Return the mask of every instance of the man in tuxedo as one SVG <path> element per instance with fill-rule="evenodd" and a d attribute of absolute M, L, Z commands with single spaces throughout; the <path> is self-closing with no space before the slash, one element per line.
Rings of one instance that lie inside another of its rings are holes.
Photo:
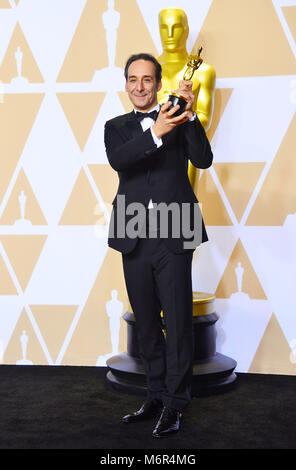
<path fill-rule="evenodd" d="M 193 252 L 197 245 L 208 240 L 196 197 L 188 180 L 188 158 L 197 168 L 208 168 L 212 162 L 212 152 L 204 130 L 192 108 L 194 101 L 191 82 L 180 81 L 178 92 L 186 99 L 187 104 L 184 112 L 178 116 L 174 115 L 179 109 L 178 105 L 169 110 L 171 103 L 167 103 L 160 107 L 157 101 L 157 93 L 161 87 L 161 66 L 154 57 L 148 54 L 137 54 L 129 57 L 125 68 L 126 90 L 134 108 L 132 112 L 111 119 L 105 123 L 105 142 L 107 157 L 112 168 L 118 172 L 119 186 L 113 204 L 108 242 L 109 246 L 121 252 L 127 292 L 136 320 L 136 327 L 140 353 L 147 375 L 147 398 L 140 409 L 123 417 L 124 423 L 131 423 L 154 417 L 159 418 L 152 434 L 155 438 L 166 436 L 179 430 L 182 412 L 190 401 L 193 358 L 193 330 L 192 326 L 193 304 L 191 270 Z M 165 337 L 160 314 L 162 310 L 164 315 Z"/>

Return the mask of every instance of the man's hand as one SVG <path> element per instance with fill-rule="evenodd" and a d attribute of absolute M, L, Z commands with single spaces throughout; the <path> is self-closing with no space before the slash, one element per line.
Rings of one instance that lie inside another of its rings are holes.
<path fill-rule="evenodd" d="M 193 82 L 191 81 L 181 80 L 179 83 L 179 87 L 177 90 L 173 90 L 173 93 L 175 93 L 179 95 L 185 99 L 187 103 L 185 110 L 190 112 L 190 118 L 194 115 L 193 109 L 193 105 L 195 100 L 195 96 L 192 90 Z"/>
<path fill-rule="evenodd" d="M 168 109 L 172 103 L 169 101 L 162 106 L 157 119 L 155 123 L 152 127 L 153 131 L 158 138 L 160 138 L 164 135 L 170 132 L 177 126 L 189 120 L 192 116 L 191 112 L 186 110 L 180 115 L 176 117 L 172 117 L 175 112 L 179 109 L 179 105 L 174 106 L 173 108 L 168 111 Z"/>

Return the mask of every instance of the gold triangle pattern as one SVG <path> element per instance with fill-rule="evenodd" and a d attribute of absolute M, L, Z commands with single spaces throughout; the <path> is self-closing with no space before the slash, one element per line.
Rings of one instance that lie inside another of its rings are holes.
<path fill-rule="evenodd" d="M 21 227 L 25 222 L 27 225 L 47 225 L 45 218 L 42 212 L 37 199 L 23 169 L 21 169 L 4 211 L 0 220 L 0 225 L 13 225 Z"/>
<path fill-rule="evenodd" d="M 234 88 L 216 88 L 214 98 L 214 106 L 212 119 L 210 127 L 207 133 L 207 138 L 211 141 L 213 137 L 227 105 L 231 97 Z"/>
<path fill-rule="evenodd" d="M 264 167 L 266 163 L 260 162 L 232 162 L 230 163 L 214 163 L 214 168 L 219 180 L 235 214 L 239 223 L 248 203 Z"/>
<path fill-rule="evenodd" d="M 30 307 L 40 331 L 43 337 L 49 352 L 54 363 L 55 363 L 66 336 L 78 307 L 70 305 L 31 305 Z"/>
<path fill-rule="evenodd" d="M 108 65 L 108 60 L 106 50 L 106 45 L 105 32 L 102 20 L 102 15 L 107 6 L 105 2 L 98 2 L 95 0 L 87 0 L 78 25 L 74 34 L 58 77 L 56 82 L 87 82 L 92 80 L 95 71 L 103 68 Z"/>
<path fill-rule="evenodd" d="M 11 6 L 9 2 L 9 0 L 0 0 L 0 8 L 6 9 L 7 8 L 11 8 Z"/>
<path fill-rule="evenodd" d="M 289 27 L 290 30 L 295 42 L 296 42 L 296 6 L 285 6 L 287 7 L 282 7 L 282 10 Z"/>
<path fill-rule="evenodd" d="M 83 168 L 82 167 L 79 174 L 61 218 L 59 225 L 93 225 L 97 224 L 98 216 L 98 201 Z M 105 218 L 101 220 L 101 224 L 105 225 L 106 221 Z"/>
<path fill-rule="evenodd" d="M 1 254 L 0 257 L 0 295 L 17 295 L 17 291 L 6 265 L 2 256 Z"/>
<path fill-rule="evenodd" d="M 119 182 L 117 173 L 111 168 L 109 164 L 93 164 L 88 166 L 89 168 L 97 187 L 103 199 L 104 203 L 111 204 L 117 192 Z"/>
<path fill-rule="evenodd" d="M 7 364 L 16 364 L 25 365 L 29 364 L 33 365 L 37 364 L 42 365 L 48 365 L 48 361 L 41 346 L 40 342 L 29 319 L 25 309 L 23 309 L 4 353 L 4 362 Z"/>
<path fill-rule="evenodd" d="M 81 150 L 83 150 L 100 108 L 106 94 L 102 92 L 90 92 L 88 93 L 58 93 L 57 96 L 60 102 L 69 123 Z"/>
<path fill-rule="evenodd" d="M 228 263 L 217 287 L 215 294 L 217 298 L 228 298 L 233 294 L 240 292 L 248 295 L 252 299 L 267 299 L 263 289 L 240 239 L 238 240 L 231 255 Z M 239 281 L 239 276 L 236 275 L 236 270 L 238 267 L 243 269 L 242 281 Z"/>
<path fill-rule="evenodd" d="M 194 51 L 201 44 L 205 44 L 205 61 L 214 64 L 218 78 L 227 77 L 242 77 L 296 74 L 295 60 L 271 0 L 223 0 L 213 0 L 205 20 L 193 48 Z M 273 59 L 276 50 L 277 60 Z M 231 18 L 231 27 L 228 19 Z"/>
<path fill-rule="evenodd" d="M 124 314 L 127 308 L 127 297 L 120 253 L 116 252 L 109 248 L 81 315 L 79 322 L 74 332 L 62 362 L 64 364 L 70 364 L 78 360 L 83 365 L 91 364 L 96 365 L 99 355 L 104 355 L 112 352 L 112 345 L 110 339 L 110 329 L 111 325 L 106 308 L 106 304 L 113 296 L 116 301 L 122 302 L 122 307 L 116 316 L 120 323 L 120 327 L 118 348 L 121 353 L 125 349 L 126 345 L 125 341 L 126 329 L 124 320 L 118 317 Z M 86 339 L 81 342 L 81 338 Z M 103 330 L 104 334 L 100 334 Z"/>
<path fill-rule="evenodd" d="M 202 212 L 205 224 L 211 226 L 221 225 L 223 226 L 228 225 L 232 225 L 231 220 L 225 207 L 223 201 L 215 184 L 209 170 L 202 171 L 202 173 L 200 178 L 198 182 L 196 180 L 197 190 L 198 199 L 202 206 Z"/>
<path fill-rule="evenodd" d="M 246 225 L 254 225 L 258 226 L 263 225 L 283 225 L 287 215 L 296 213 L 296 198 L 295 194 L 296 180 L 295 138 L 296 132 L 296 112 L 284 137 L 254 204 L 247 220 Z"/>
<path fill-rule="evenodd" d="M 37 93 L 35 94 L 6 94 L 4 101 L 0 105 L 0 126 L 1 130 L 0 149 L 0 202 L 1 202 L 12 176 L 22 152 L 25 144 L 34 122 L 44 96 L 45 95 Z"/>
<path fill-rule="evenodd" d="M 136 0 L 125 0 L 124 2 L 117 0 L 115 3 L 115 8 L 120 12 L 120 21 L 118 29 L 117 50 L 115 65 L 119 67 L 123 68 L 129 55 L 142 52 L 144 51 L 157 57 L 157 51 L 144 19 L 139 8 Z M 132 28 L 131 25 L 131 18 L 132 20 Z"/>
<path fill-rule="evenodd" d="M 273 313 L 267 326 L 253 359 L 248 372 L 253 373 L 265 373 L 276 374 L 279 370 L 283 374 L 292 375 L 296 375 L 296 365 L 291 359 L 291 350 L 275 314 Z"/>
<path fill-rule="evenodd" d="M 0 68 L 0 72 L 1 80 L 5 83 L 18 83 L 22 84 L 24 82 L 39 83 L 44 81 L 38 66 L 31 51 L 19 24 L 17 23 Z"/>
<path fill-rule="evenodd" d="M 42 250 L 47 237 L 46 235 L 1 235 L 0 240 L 2 243 L 22 290 L 25 291 L 26 288 Z"/>

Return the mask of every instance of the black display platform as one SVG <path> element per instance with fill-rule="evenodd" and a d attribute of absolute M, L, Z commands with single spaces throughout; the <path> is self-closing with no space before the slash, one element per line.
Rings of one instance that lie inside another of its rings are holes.
<path fill-rule="evenodd" d="M 216 351 L 216 331 L 215 324 L 218 320 L 218 316 L 214 310 L 214 303 L 215 297 L 210 294 L 195 292 L 193 294 L 193 318 L 194 340 L 194 361 L 192 383 L 192 396 L 198 396 L 224 392 L 233 387 L 237 377 L 234 371 L 237 365 L 236 361 Z M 139 356 L 138 344 L 136 334 L 136 323 L 134 314 L 128 311 L 123 317 L 127 323 L 127 352 L 113 356 L 106 363 L 108 368 L 107 379 L 112 388 L 129 393 L 146 395 L 146 376 L 142 362 Z"/>

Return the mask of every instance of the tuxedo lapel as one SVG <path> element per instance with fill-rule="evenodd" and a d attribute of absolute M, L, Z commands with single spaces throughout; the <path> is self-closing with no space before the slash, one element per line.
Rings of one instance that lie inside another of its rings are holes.
<path fill-rule="evenodd" d="M 141 134 L 143 132 L 142 129 L 141 125 L 137 120 L 135 117 L 134 112 L 132 112 L 124 115 L 120 116 L 120 119 L 119 124 L 117 128 L 118 131 L 122 136 L 124 140 L 129 140 L 137 135 Z"/>
<path fill-rule="evenodd" d="M 135 115 L 134 110 L 130 113 L 124 115 L 124 121 L 122 122 L 121 131 L 125 134 L 127 138 L 133 138 L 144 133 L 141 125 Z M 167 134 L 162 137 L 163 146 L 165 146 L 173 140 L 176 136 L 176 128 L 174 130 Z M 150 167 L 147 170 L 147 182 L 149 183 L 151 171 Z M 153 166 L 153 159 L 151 162 L 151 166 Z"/>
<path fill-rule="evenodd" d="M 133 137 L 134 137 L 142 133 L 143 133 L 142 127 L 139 121 L 136 119 L 135 114 L 136 113 L 132 112 L 128 115 L 128 118 L 126 124 L 129 131 Z"/>
<path fill-rule="evenodd" d="M 134 137 L 143 134 L 143 130 L 141 125 L 139 121 L 137 119 L 134 112 L 132 112 L 128 117 L 126 124 L 126 126 L 130 134 Z M 147 178 L 147 182 L 149 183 L 150 174 L 150 170 L 148 167 L 146 176 Z"/>

